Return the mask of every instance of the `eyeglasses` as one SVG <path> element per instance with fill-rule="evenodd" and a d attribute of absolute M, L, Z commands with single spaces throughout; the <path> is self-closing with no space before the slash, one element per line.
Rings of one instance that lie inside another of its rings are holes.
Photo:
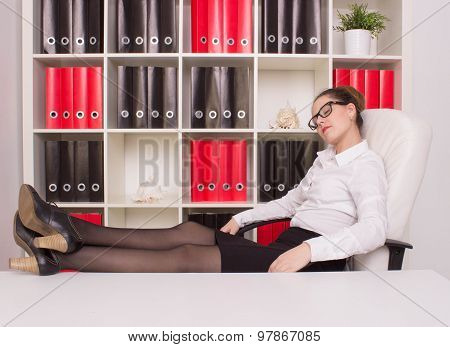
<path fill-rule="evenodd" d="M 317 114 L 312 117 L 309 122 L 308 125 L 312 130 L 316 130 L 318 126 L 317 123 L 318 117 L 326 118 L 327 117 L 332 113 L 332 104 L 345 105 L 349 104 L 347 102 L 337 101 L 330 101 L 326 103 L 320 108 L 320 109 Z"/>

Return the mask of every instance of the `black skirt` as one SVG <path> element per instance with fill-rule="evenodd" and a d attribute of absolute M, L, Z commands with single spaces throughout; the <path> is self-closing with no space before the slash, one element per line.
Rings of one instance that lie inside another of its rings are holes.
<path fill-rule="evenodd" d="M 215 229 L 216 241 L 221 253 L 221 271 L 225 273 L 234 272 L 267 272 L 271 264 L 283 253 L 299 245 L 304 241 L 321 235 L 299 227 L 290 227 L 283 232 L 279 236 L 275 241 L 266 246 L 257 243 L 239 236 L 232 235 Z M 296 272 L 338 271 L 343 271 L 346 264 L 346 259 L 340 259 L 317 262 L 311 262 L 303 268 Z"/>

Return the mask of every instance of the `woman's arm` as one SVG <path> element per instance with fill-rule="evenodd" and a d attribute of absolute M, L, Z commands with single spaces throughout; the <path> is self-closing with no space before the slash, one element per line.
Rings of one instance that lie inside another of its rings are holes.
<path fill-rule="evenodd" d="M 354 200 L 357 210 L 358 222 L 349 227 L 346 227 L 332 235 L 322 236 L 304 241 L 309 244 L 311 251 L 311 262 L 322 261 L 347 258 L 355 254 L 362 254 L 367 253 L 381 246 L 385 243 L 388 227 L 386 202 L 387 196 L 387 180 L 382 160 L 372 160 L 363 162 L 356 166 L 352 177 L 349 183 L 349 190 Z"/>

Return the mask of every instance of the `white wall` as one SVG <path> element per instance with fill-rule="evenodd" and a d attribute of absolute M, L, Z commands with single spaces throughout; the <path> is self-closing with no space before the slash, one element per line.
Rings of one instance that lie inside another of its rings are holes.
<path fill-rule="evenodd" d="M 12 225 L 14 213 L 17 209 L 17 200 L 18 190 L 22 181 L 22 121 L 21 98 L 21 82 L 22 78 L 21 69 L 21 0 L 1 0 L 0 5 L 0 30 L 3 40 L 0 51 L 0 168 L 0 270 L 8 269 L 8 258 L 12 256 L 20 256 L 20 249 L 15 245 L 12 235 Z M 8 7 L 12 8 L 18 15 L 13 12 Z"/>
<path fill-rule="evenodd" d="M 450 136 L 450 28 L 449 24 L 450 14 L 450 5 L 447 0 L 435 0 L 429 1 L 413 0 L 413 18 L 414 26 L 419 25 L 413 30 L 412 67 L 413 109 L 416 115 L 422 117 L 431 123 L 433 128 L 433 137 L 427 169 L 412 215 L 410 226 L 410 239 L 415 249 L 407 256 L 406 267 L 416 269 L 433 269 L 450 279 Z M 446 3 L 446 7 L 425 21 L 423 21 Z"/>

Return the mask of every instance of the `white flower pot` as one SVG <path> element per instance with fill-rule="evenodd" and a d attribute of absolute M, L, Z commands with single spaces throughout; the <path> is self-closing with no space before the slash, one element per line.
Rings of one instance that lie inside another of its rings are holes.
<path fill-rule="evenodd" d="M 348 30 L 344 32 L 345 46 L 345 53 L 348 55 L 369 55 L 371 46 L 371 35 L 370 31 L 361 29 L 355 29 L 353 30 Z"/>

